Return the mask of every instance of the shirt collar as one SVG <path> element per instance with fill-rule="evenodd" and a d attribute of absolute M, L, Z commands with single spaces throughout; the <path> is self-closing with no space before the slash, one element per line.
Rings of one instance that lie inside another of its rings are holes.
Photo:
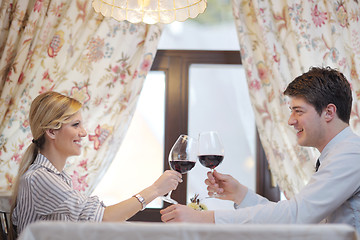
<path fill-rule="evenodd" d="M 71 182 L 71 177 L 64 171 L 61 172 L 57 170 L 53 164 L 43 155 L 40 153 L 39 152 L 34 162 L 34 164 L 40 165 L 41 166 L 55 173 L 56 174 L 63 176 L 66 180 Z"/>

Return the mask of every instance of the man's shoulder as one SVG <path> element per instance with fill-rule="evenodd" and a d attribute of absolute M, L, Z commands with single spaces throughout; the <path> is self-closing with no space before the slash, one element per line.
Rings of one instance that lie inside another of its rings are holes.
<path fill-rule="evenodd" d="M 331 149 L 333 150 L 337 150 L 340 146 L 346 148 L 351 148 L 355 147 L 354 151 L 355 150 L 356 150 L 360 151 L 360 136 L 358 135 L 349 128 L 348 128 L 333 138 L 335 141 L 335 146 Z"/>
<path fill-rule="evenodd" d="M 353 132 L 351 132 L 351 133 L 347 135 L 347 137 L 342 140 L 344 141 L 340 141 L 339 144 L 341 144 L 345 146 L 343 147 L 354 148 L 355 151 L 356 150 L 360 151 L 360 136 Z"/>

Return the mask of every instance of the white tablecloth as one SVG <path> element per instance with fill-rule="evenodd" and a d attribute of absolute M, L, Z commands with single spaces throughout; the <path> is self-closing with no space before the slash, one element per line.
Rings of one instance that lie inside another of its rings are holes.
<path fill-rule="evenodd" d="M 357 240 L 356 232 L 352 227 L 345 225 L 332 225 L 328 224 L 310 225 L 235 225 L 231 224 L 227 225 L 203 224 L 177 223 L 168 224 L 162 223 L 124 222 L 126 223 L 80 223 L 58 222 L 38 222 L 29 225 L 22 233 L 19 238 L 23 240 L 68 239 L 99 240 L 115 239 L 148 240 L 176 240 L 180 239 L 193 240 L 263 240 L 290 240 Z"/>

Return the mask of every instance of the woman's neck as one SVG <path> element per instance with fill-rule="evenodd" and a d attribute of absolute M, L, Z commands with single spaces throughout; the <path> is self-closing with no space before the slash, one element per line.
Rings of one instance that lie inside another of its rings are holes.
<path fill-rule="evenodd" d="M 45 149 L 40 150 L 40 153 L 46 157 L 53 165 L 59 172 L 62 172 L 64 168 L 66 161 L 67 158 L 62 156 L 55 151 L 52 150 L 48 148 L 43 148 Z"/>

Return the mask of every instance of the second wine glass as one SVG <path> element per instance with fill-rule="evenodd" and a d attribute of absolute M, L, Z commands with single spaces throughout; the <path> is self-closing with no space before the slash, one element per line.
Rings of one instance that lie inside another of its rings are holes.
<path fill-rule="evenodd" d="M 170 151 L 168 160 L 171 168 L 172 169 L 182 174 L 184 174 L 191 170 L 195 166 L 197 158 L 197 140 L 189 136 L 185 135 L 180 135 Z M 162 197 L 163 201 L 174 204 L 177 204 L 177 201 L 171 198 L 171 190 L 167 195 Z"/>
<path fill-rule="evenodd" d="M 201 132 L 199 135 L 198 154 L 199 162 L 204 166 L 210 169 L 213 174 L 214 168 L 215 168 L 221 163 L 224 158 L 224 148 L 219 136 L 217 132 L 213 131 L 209 131 L 205 132 Z M 213 197 L 217 196 L 217 192 L 213 192 Z"/>
<path fill-rule="evenodd" d="M 199 140 L 198 157 L 201 164 L 206 167 L 211 169 L 212 173 L 214 169 L 214 168 L 218 166 L 222 161 L 224 158 L 224 148 L 222 143 L 217 132 L 213 131 L 210 131 L 206 132 L 201 132 L 199 135 Z"/>

